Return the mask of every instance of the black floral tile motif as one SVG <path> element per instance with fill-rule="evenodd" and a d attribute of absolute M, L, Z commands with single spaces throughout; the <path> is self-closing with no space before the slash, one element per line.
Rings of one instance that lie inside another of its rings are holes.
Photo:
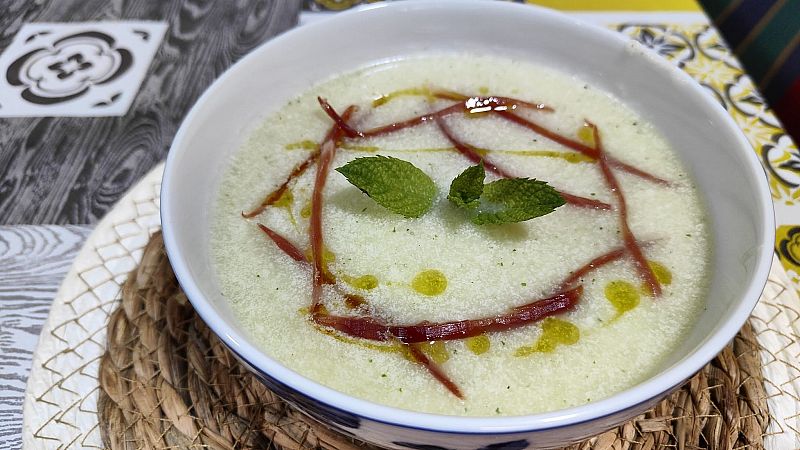
<path fill-rule="evenodd" d="M 49 104 L 64 102 L 87 93 L 91 86 L 105 84 L 117 78 L 131 68 L 133 56 L 129 50 L 115 47 L 115 39 L 107 34 L 95 30 L 73 34 L 58 40 L 51 46 L 39 47 L 19 57 L 11 63 L 6 72 L 6 79 L 12 86 L 23 87 L 21 97 L 32 103 Z"/>
<path fill-rule="evenodd" d="M 166 28 L 166 24 L 154 22 L 96 22 L 60 24 L 34 23 L 22 27 L 11 44 L 0 57 L 0 117 L 19 116 L 103 116 L 124 115 L 135 97 Z"/>
<path fill-rule="evenodd" d="M 764 144 L 760 150 L 760 156 L 763 164 L 771 178 L 789 189 L 796 190 L 800 187 L 800 151 L 796 148 L 788 135 L 776 133 L 772 135 L 771 142 Z M 778 251 L 778 256 L 795 265 L 800 267 L 800 234 L 793 241 L 795 246 L 794 255 L 784 244 L 783 251 Z"/>
<path fill-rule="evenodd" d="M 682 34 L 673 32 L 664 26 L 652 25 L 625 24 L 618 27 L 618 31 L 631 37 L 660 55 L 668 58 L 676 62 L 679 67 L 683 66 L 684 62 L 694 58 L 695 52 L 691 42 Z"/>
<path fill-rule="evenodd" d="M 779 231 L 777 239 L 776 251 L 782 259 L 785 259 L 795 266 L 800 266 L 800 226 L 789 226 Z"/>

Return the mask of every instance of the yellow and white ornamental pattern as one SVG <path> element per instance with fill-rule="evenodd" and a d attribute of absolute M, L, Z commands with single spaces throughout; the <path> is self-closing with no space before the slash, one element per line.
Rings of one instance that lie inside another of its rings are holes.
<path fill-rule="evenodd" d="M 775 250 L 796 290 L 800 293 L 800 152 L 797 145 L 786 133 L 755 87 L 714 29 L 706 25 L 670 25 L 662 26 L 621 24 L 614 28 L 649 47 L 685 71 L 701 84 L 731 115 L 741 128 L 761 161 L 767 175 L 775 207 L 777 224 Z"/>

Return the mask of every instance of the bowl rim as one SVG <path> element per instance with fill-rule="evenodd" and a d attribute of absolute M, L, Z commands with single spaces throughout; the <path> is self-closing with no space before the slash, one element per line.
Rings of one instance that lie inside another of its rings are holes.
<path fill-rule="evenodd" d="M 249 343 L 244 331 L 221 319 L 194 281 L 182 254 L 169 212 L 173 208 L 170 192 L 173 188 L 171 173 L 176 170 L 176 160 L 190 125 L 205 107 L 219 86 L 243 68 L 249 60 L 258 58 L 265 48 L 276 46 L 307 30 L 333 26 L 339 21 L 355 16 L 368 16 L 377 10 L 394 10 L 398 13 L 421 8 L 447 8 L 468 5 L 481 8 L 514 10 L 516 14 L 536 15 L 574 27 L 620 46 L 630 45 L 630 39 L 618 33 L 550 9 L 532 5 L 474 0 L 407 0 L 402 2 L 379 3 L 336 14 L 332 17 L 297 27 L 262 44 L 229 68 L 208 87 L 186 115 L 171 145 L 166 161 L 161 189 L 161 205 L 160 210 L 165 247 L 176 277 L 196 311 L 217 336 L 241 359 L 254 368 L 304 396 L 357 417 L 398 427 L 448 434 L 488 435 L 514 434 L 568 427 L 622 413 L 666 394 L 696 373 L 717 355 L 739 331 L 755 306 L 766 283 L 771 265 L 775 230 L 774 209 L 764 171 L 744 134 L 728 113 L 705 92 L 701 86 L 686 73 L 645 49 L 642 56 L 686 83 L 681 84 L 709 104 L 716 115 L 723 133 L 730 133 L 738 142 L 736 149 L 755 183 L 765 232 L 755 246 L 758 254 L 753 279 L 743 294 L 739 303 L 729 314 L 729 320 L 690 353 L 667 370 L 616 394 L 590 403 L 548 412 L 516 416 L 486 417 L 454 416 L 419 412 L 388 406 L 351 396 L 327 387 L 286 367 Z"/>

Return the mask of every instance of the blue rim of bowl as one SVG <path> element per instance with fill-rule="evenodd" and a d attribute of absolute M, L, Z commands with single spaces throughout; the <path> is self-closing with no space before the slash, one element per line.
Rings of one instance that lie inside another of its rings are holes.
<path fill-rule="evenodd" d="M 720 125 L 740 142 L 737 150 L 741 152 L 753 179 L 757 179 L 757 196 L 762 200 L 761 215 L 765 229 L 761 241 L 754 245 L 759 256 L 752 280 L 736 309 L 730 313 L 730 320 L 691 353 L 659 374 L 637 385 L 606 398 L 583 405 L 550 412 L 519 416 L 489 417 L 469 417 L 441 415 L 411 411 L 379 404 L 348 395 L 324 386 L 287 368 L 259 350 L 231 325 L 222 321 L 194 282 L 181 255 L 168 213 L 171 208 L 169 173 L 173 170 L 176 152 L 186 133 L 187 127 L 213 94 L 215 86 L 221 84 L 250 59 L 257 58 L 263 48 L 276 45 L 306 30 L 326 27 L 351 17 L 362 16 L 360 20 L 368 20 L 372 13 L 390 11 L 396 13 L 435 8 L 469 7 L 507 9 L 519 14 L 540 15 L 596 35 L 598 39 L 612 40 L 621 46 L 630 45 L 630 39 L 614 32 L 546 8 L 502 2 L 451 0 L 407 0 L 402 2 L 377 4 L 337 14 L 333 17 L 296 28 L 263 44 L 232 66 L 208 88 L 189 111 L 175 137 L 167 157 L 161 191 L 161 219 L 166 250 L 177 278 L 193 306 L 204 321 L 225 344 L 248 364 L 300 394 L 326 406 L 366 420 L 404 428 L 448 434 L 483 435 L 516 434 L 536 431 L 555 430 L 598 420 L 633 409 L 667 393 L 673 388 L 692 376 L 716 356 L 735 335 L 750 315 L 766 283 L 771 265 L 775 228 L 771 196 L 762 167 L 741 130 L 726 111 L 711 99 L 691 77 L 647 49 L 642 49 L 650 64 L 654 64 L 686 83 L 685 87 L 705 99 L 720 120 Z"/>

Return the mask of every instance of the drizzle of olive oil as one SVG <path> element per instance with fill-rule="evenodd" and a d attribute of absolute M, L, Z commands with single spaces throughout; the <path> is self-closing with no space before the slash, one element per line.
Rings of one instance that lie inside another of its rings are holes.
<path fill-rule="evenodd" d="M 317 313 L 323 315 L 327 315 L 330 313 L 329 312 L 325 306 L 321 304 L 319 304 L 314 307 Z M 307 316 L 312 313 L 311 312 L 311 308 L 307 307 L 303 307 L 298 309 L 298 314 L 302 316 Z"/>
<path fill-rule="evenodd" d="M 463 95 L 452 91 L 438 89 L 436 90 L 432 90 L 428 87 L 423 86 L 398 90 L 381 96 L 373 100 L 372 107 L 378 107 L 387 103 L 397 98 L 404 96 L 420 96 L 425 97 L 428 102 L 436 101 L 439 98 L 453 100 L 459 100 L 463 99 Z"/>
<path fill-rule="evenodd" d="M 371 153 L 377 153 L 382 151 L 380 147 L 374 146 L 367 146 L 348 144 L 341 144 L 340 149 L 358 152 Z"/>
<path fill-rule="evenodd" d="M 665 285 L 668 285 L 672 283 L 672 275 L 671 271 L 662 264 L 656 261 L 648 260 L 648 264 L 651 269 L 654 273 L 656 277 L 658 282 Z"/>
<path fill-rule="evenodd" d="M 503 154 L 519 156 L 534 157 L 559 158 L 571 163 L 592 162 L 592 158 L 577 152 L 565 152 L 553 150 L 529 150 L 525 149 L 493 150 L 476 147 L 472 147 L 479 155 L 484 157 L 490 154 Z M 364 153 L 439 153 L 451 152 L 454 153 L 459 151 L 454 147 L 448 147 L 408 149 L 390 149 L 373 146 L 361 146 L 345 144 L 339 148 L 345 150 Z"/>
<path fill-rule="evenodd" d="M 285 150 L 314 150 L 318 149 L 318 143 L 311 140 L 304 140 L 296 142 L 287 144 L 285 146 Z"/>
<path fill-rule="evenodd" d="M 411 285 L 414 290 L 419 293 L 428 296 L 436 296 L 441 294 L 447 289 L 447 278 L 441 271 L 434 269 L 428 269 L 417 274 L 412 281 Z"/>
<path fill-rule="evenodd" d="M 579 139 L 586 145 L 591 147 L 595 147 L 594 131 L 593 127 L 586 124 L 579 129 L 577 134 Z"/>
<path fill-rule="evenodd" d="M 662 264 L 656 261 L 648 260 L 648 265 L 652 271 L 655 276 L 656 280 L 662 285 L 670 285 L 672 282 L 672 275 L 671 271 Z M 652 296 L 652 292 L 649 287 L 646 283 L 642 282 L 640 289 L 643 294 L 648 296 Z"/>
<path fill-rule="evenodd" d="M 329 264 L 336 261 L 336 255 L 332 252 L 326 247 L 323 247 L 322 262 L 322 269 L 327 278 L 334 279 L 335 278 L 329 268 Z M 312 248 L 308 247 L 305 252 L 306 261 L 313 262 L 314 257 Z"/>
<path fill-rule="evenodd" d="M 403 353 L 405 345 L 399 344 L 392 344 L 386 345 L 376 344 L 363 340 L 348 337 L 328 329 L 320 327 L 316 327 L 318 331 L 330 336 L 339 341 L 344 343 L 356 345 L 367 349 L 380 351 L 386 353 Z"/>
<path fill-rule="evenodd" d="M 436 99 L 431 90 L 425 87 L 418 87 L 414 88 L 411 88 L 399 90 L 381 96 L 372 101 L 372 107 L 378 107 L 387 103 L 399 97 L 406 96 L 424 96 L 429 101 L 435 101 Z"/>
<path fill-rule="evenodd" d="M 450 357 L 450 355 L 443 341 L 432 341 L 419 344 L 420 350 L 428 356 L 435 362 L 438 364 L 442 364 L 448 361 Z"/>
<path fill-rule="evenodd" d="M 357 289 L 366 290 L 371 290 L 375 288 L 380 284 L 376 276 L 369 274 L 358 277 L 354 277 L 344 274 L 340 274 L 340 277 L 344 282 Z"/>
<path fill-rule="evenodd" d="M 322 262 L 326 264 L 328 263 L 335 262 L 337 256 L 326 247 L 323 248 Z M 305 252 L 305 257 L 309 262 L 313 261 L 313 249 L 310 247 L 308 247 Z"/>
<path fill-rule="evenodd" d="M 535 353 L 552 353 L 560 345 L 572 345 L 578 342 L 580 338 L 580 329 L 575 325 L 565 320 L 549 317 L 542 320 L 542 333 L 538 340 L 533 345 L 520 347 L 515 351 L 515 356 L 520 357 L 530 356 Z"/>
<path fill-rule="evenodd" d="M 483 148 L 477 147 L 472 147 L 472 148 L 475 152 L 476 153 L 482 157 L 486 157 L 490 152 L 491 154 L 491 150 Z"/>
<path fill-rule="evenodd" d="M 592 158 L 577 152 L 563 152 L 551 150 L 499 150 L 477 149 L 482 150 L 485 154 L 496 153 L 522 156 L 555 158 L 559 158 L 571 163 L 590 162 L 594 161 Z"/>
<path fill-rule="evenodd" d="M 476 336 L 466 339 L 466 345 L 469 350 L 476 355 L 480 355 L 485 353 L 489 351 L 491 344 L 489 337 L 484 334 Z"/>
<path fill-rule="evenodd" d="M 640 293 L 634 285 L 626 281 L 620 280 L 616 280 L 608 283 L 604 289 L 604 294 L 606 298 L 613 306 L 617 312 L 618 317 L 638 306 L 640 301 Z"/>
<path fill-rule="evenodd" d="M 302 209 L 301 208 L 300 214 L 302 218 L 306 219 L 310 218 L 312 209 L 312 203 L 310 199 L 305 203 L 305 204 Z"/>
<path fill-rule="evenodd" d="M 290 220 L 293 225 L 297 225 L 294 215 L 293 211 L 294 197 L 292 192 L 290 189 L 286 189 L 281 195 L 278 199 L 273 205 L 275 207 L 285 209 L 289 215 Z"/>
<path fill-rule="evenodd" d="M 539 151 L 535 150 L 519 150 L 515 151 L 513 150 L 508 153 L 519 155 L 544 157 L 553 158 L 560 158 L 570 163 L 592 162 L 593 158 L 577 152 L 563 152 L 543 150 Z"/>

